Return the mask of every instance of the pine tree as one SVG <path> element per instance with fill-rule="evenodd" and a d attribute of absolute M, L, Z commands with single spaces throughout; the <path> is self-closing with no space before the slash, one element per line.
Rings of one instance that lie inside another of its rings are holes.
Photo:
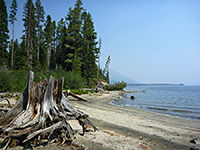
<path fill-rule="evenodd" d="M 80 53 L 82 41 L 81 31 L 81 27 L 82 23 L 81 18 L 83 7 L 82 8 L 83 2 L 82 4 L 81 0 L 77 0 L 74 8 L 75 9 L 71 9 L 70 7 L 68 15 L 66 19 L 68 24 L 67 33 L 66 41 L 65 46 L 66 49 L 64 53 L 65 57 L 64 66 L 67 71 L 72 70 L 73 61 L 75 54 L 76 50 L 77 52 L 78 57 L 81 57 L 81 53 Z"/>
<path fill-rule="evenodd" d="M 15 21 L 17 21 L 16 15 L 17 11 L 17 6 L 18 8 L 17 3 L 17 2 L 18 1 L 14 0 L 12 2 L 12 4 L 10 8 L 11 9 L 10 16 L 9 15 L 10 20 L 9 20 L 13 26 L 12 40 L 12 44 L 11 59 L 11 69 L 13 69 L 13 65 L 14 53 L 14 27 Z"/>
<path fill-rule="evenodd" d="M 111 60 L 111 56 L 109 55 L 106 62 L 105 67 L 103 71 L 103 75 L 105 80 L 109 83 L 109 65 Z"/>
<path fill-rule="evenodd" d="M 67 33 L 67 29 L 63 18 L 61 18 L 61 19 L 58 23 L 56 30 L 56 55 L 55 53 L 56 57 L 56 66 L 60 66 L 64 67 L 64 53 L 66 48 L 65 46 Z"/>
<path fill-rule="evenodd" d="M 43 33 L 42 30 L 42 26 L 44 22 L 44 16 L 45 12 L 44 11 L 44 7 L 42 5 L 40 0 L 36 0 L 35 4 L 36 10 L 35 8 L 36 15 L 35 13 L 36 19 L 36 23 L 37 39 L 37 58 L 39 61 L 40 48 L 42 48 L 42 40 L 43 42 L 42 36 L 43 38 L 42 33 Z"/>
<path fill-rule="evenodd" d="M 0 0 L 0 66 L 5 66 L 7 65 L 8 55 L 7 49 L 9 41 L 8 43 L 8 40 L 9 39 L 8 32 L 9 32 L 8 27 L 8 19 L 7 8 L 4 0 Z"/>
<path fill-rule="evenodd" d="M 27 69 L 28 67 L 26 63 L 27 61 L 27 53 L 26 40 L 24 36 L 22 38 L 22 42 L 20 44 L 20 48 L 18 52 L 17 54 L 16 52 L 16 62 L 18 65 L 16 66 L 20 67 L 17 69 Z"/>
<path fill-rule="evenodd" d="M 35 12 L 35 8 L 33 3 L 32 0 L 27 0 L 24 7 L 24 18 L 23 18 L 25 30 L 24 29 L 26 41 L 27 53 L 27 64 L 30 69 L 37 66 L 39 63 L 39 61 L 37 57 L 37 46 L 36 29 L 36 25 Z"/>
<path fill-rule="evenodd" d="M 20 66 L 18 66 L 19 57 L 22 57 L 18 55 L 18 54 L 20 50 L 20 46 L 17 39 L 14 41 L 14 50 L 15 50 L 13 55 L 15 56 L 13 62 L 14 62 L 13 65 L 13 69 L 20 69 Z M 12 41 L 12 43 L 13 43 L 13 42 Z M 11 53 L 11 55 L 12 55 L 12 54 Z"/>
<path fill-rule="evenodd" d="M 56 47 L 56 24 L 55 19 L 52 23 L 52 45 L 50 57 L 50 69 L 52 70 L 56 68 L 56 61 L 54 60 L 56 60 L 55 56 L 57 55 L 55 55 L 56 51 L 55 53 Z"/>
<path fill-rule="evenodd" d="M 42 31 L 41 34 L 41 43 L 40 48 L 39 59 L 42 69 L 48 69 L 47 64 L 47 52 L 45 42 L 46 42 L 45 39 L 44 31 Z"/>
<path fill-rule="evenodd" d="M 100 54 L 102 42 L 101 37 L 99 39 L 99 44 L 98 42 L 99 46 L 98 50 L 99 48 L 98 60 L 98 64 L 97 77 L 99 80 L 100 76 Z"/>
<path fill-rule="evenodd" d="M 49 70 L 50 68 L 50 61 L 52 48 L 53 36 L 52 38 L 53 34 L 53 29 L 51 20 L 51 16 L 49 15 L 48 14 L 47 19 L 45 23 L 44 35 L 45 37 L 45 46 L 47 50 L 47 66 Z"/>
<path fill-rule="evenodd" d="M 97 44 L 96 40 L 97 38 L 97 34 L 94 29 L 94 26 L 91 15 L 90 13 L 84 12 L 82 16 L 83 23 L 82 32 L 83 38 L 82 61 L 82 75 L 85 79 L 86 77 L 87 84 L 90 84 L 90 79 L 98 77 L 97 76 L 97 68 L 96 61 L 98 57 L 99 52 L 99 48 L 97 48 Z"/>
<path fill-rule="evenodd" d="M 75 54 L 73 61 L 72 71 L 80 75 L 81 75 L 81 67 L 80 56 L 79 58 L 76 51 Z"/>

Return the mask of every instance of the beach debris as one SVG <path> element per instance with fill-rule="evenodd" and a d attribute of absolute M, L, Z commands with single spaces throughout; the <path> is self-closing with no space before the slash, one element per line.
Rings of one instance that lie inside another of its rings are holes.
<path fill-rule="evenodd" d="M 3 139 L 0 144 L 0 148 L 6 149 L 9 147 L 15 147 L 19 145 L 27 148 L 31 148 L 36 146 L 55 142 L 59 144 L 64 145 L 71 143 L 74 135 L 74 131 L 68 121 L 71 120 L 77 120 L 82 127 L 84 135 L 88 126 L 92 126 L 94 131 L 97 131 L 97 129 L 93 123 L 89 120 L 89 116 L 81 111 L 75 108 L 70 105 L 68 100 L 62 90 L 64 79 L 60 80 L 55 80 L 55 78 L 51 76 L 47 82 L 48 79 L 42 80 L 38 83 L 34 83 L 34 73 L 30 71 L 27 84 L 25 89 L 23 93 L 15 105 L 9 110 L 0 117 L 0 139 Z M 67 96 L 70 95 L 69 91 Z"/>
<path fill-rule="evenodd" d="M 133 96 L 131 96 L 130 99 L 134 100 L 136 98 Z"/>
<path fill-rule="evenodd" d="M 70 95 L 71 96 L 81 101 L 86 101 L 87 103 L 87 100 L 77 95 L 76 95 L 69 90 L 64 91 L 66 92 L 62 92 L 64 93 L 66 97 Z"/>
<path fill-rule="evenodd" d="M 9 109 L 10 107 L 11 109 L 11 104 L 9 100 L 6 98 L 4 98 L 0 100 L 0 102 L 5 101 L 7 101 Z"/>
<path fill-rule="evenodd" d="M 200 139 L 196 138 L 195 138 L 191 140 L 190 139 L 190 143 L 192 143 L 200 146 Z"/>
<path fill-rule="evenodd" d="M 190 148 L 190 150 L 199 150 L 200 147 L 200 139 L 194 138 L 194 139 L 190 140 L 190 143 L 195 144 L 195 148 Z M 196 147 L 197 146 L 197 147 Z M 198 148 L 197 148 L 198 147 Z"/>

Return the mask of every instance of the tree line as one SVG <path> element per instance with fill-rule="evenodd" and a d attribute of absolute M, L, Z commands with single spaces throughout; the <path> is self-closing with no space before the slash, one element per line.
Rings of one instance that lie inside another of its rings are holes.
<path fill-rule="evenodd" d="M 45 16 L 44 8 L 40 0 L 36 0 L 34 4 L 32 0 L 27 0 L 24 5 L 23 14 L 23 20 L 22 18 L 24 29 L 21 38 L 21 42 L 14 38 L 14 33 L 15 29 L 14 26 L 17 19 L 16 15 L 18 5 L 16 0 L 13 0 L 10 9 L 9 16 L 7 10 L 6 5 L 4 0 L 0 0 L 0 68 L 8 68 L 11 70 L 32 70 L 45 72 L 52 71 L 56 72 L 60 70 L 77 77 L 86 85 L 91 85 L 94 83 L 94 79 L 106 79 L 109 83 L 109 71 L 108 66 L 110 62 L 110 56 L 109 56 L 104 69 L 101 69 L 99 64 L 101 44 L 101 39 L 97 40 L 97 34 L 94 28 L 94 23 L 90 12 L 83 8 L 83 4 L 81 0 L 77 0 L 73 8 L 69 7 L 68 14 L 59 21 L 57 22 L 52 19 L 50 15 Z M 12 26 L 12 40 L 9 42 L 9 37 L 8 22 L 10 22 Z"/>

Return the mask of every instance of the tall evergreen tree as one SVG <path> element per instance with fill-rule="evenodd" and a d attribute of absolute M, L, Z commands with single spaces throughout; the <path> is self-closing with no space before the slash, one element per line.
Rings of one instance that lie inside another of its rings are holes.
<path fill-rule="evenodd" d="M 66 48 L 65 46 L 67 33 L 67 29 L 63 18 L 61 18 L 61 19 L 58 23 L 56 30 L 56 64 L 57 66 L 61 66 L 64 67 L 64 53 Z"/>
<path fill-rule="evenodd" d="M 56 55 L 55 49 L 56 51 L 56 24 L 55 19 L 52 23 L 52 45 L 50 57 L 50 68 L 51 70 L 56 68 L 56 60 L 55 55 L 56 57 L 55 53 Z"/>
<path fill-rule="evenodd" d="M 40 49 L 43 47 L 42 44 L 43 39 L 41 38 L 43 37 L 42 34 L 43 33 L 42 30 L 42 26 L 44 22 L 44 16 L 45 12 L 44 11 L 44 7 L 42 5 L 40 0 L 36 0 L 35 4 L 36 10 L 35 9 L 36 15 L 35 14 L 36 18 L 36 23 L 37 39 L 37 59 L 39 59 Z"/>
<path fill-rule="evenodd" d="M 103 71 L 103 75 L 105 80 L 109 83 L 109 65 L 111 60 L 111 56 L 109 55 L 106 62 L 105 67 Z"/>
<path fill-rule="evenodd" d="M 47 64 L 47 51 L 45 43 L 46 43 L 45 38 L 44 32 L 42 29 L 41 36 L 41 41 L 40 48 L 39 59 L 42 69 L 48 69 Z"/>
<path fill-rule="evenodd" d="M 102 42 L 101 37 L 99 38 L 99 44 L 98 42 L 99 46 L 98 50 L 99 48 L 98 61 L 98 65 L 97 78 L 100 78 L 100 56 L 101 52 L 100 54 Z"/>
<path fill-rule="evenodd" d="M 97 76 L 97 68 L 96 61 L 98 57 L 99 52 L 99 48 L 97 48 L 97 44 L 96 40 L 97 38 L 97 34 L 94 29 L 94 26 L 91 15 L 90 13 L 84 12 L 82 16 L 83 22 L 82 32 L 83 38 L 82 61 L 82 73 L 83 77 L 85 77 L 87 81 L 87 84 L 89 84 L 91 78 L 96 78 Z"/>
<path fill-rule="evenodd" d="M 8 58 L 8 54 L 7 50 L 8 44 L 9 43 L 8 40 L 9 39 L 8 32 L 9 34 L 8 25 L 8 19 L 7 8 L 4 0 L 0 0 L 0 66 L 7 65 Z"/>
<path fill-rule="evenodd" d="M 13 69 L 20 69 L 20 65 L 19 67 L 17 63 L 18 63 L 18 59 L 20 58 L 17 58 L 18 52 L 19 52 L 20 48 L 20 46 L 17 39 L 14 41 L 14 50 L 15 50 L 13 55 L 15 56 L 13 62 L 14 62 L 13 67 Z M 18 56 L 18 57 L 22 57 L 20 56 Z M 12 41 L 12 43 L 13 43 L 13 42 Z M 12 56 L 12 53 L 11 54 Z"/>
<path fill-rule="evenodd" d="M 15 60 L 14 58 L 15 64 L 15 69 L 27 69 L 28 65 L 27 67 L 27 52 L 26 41 L 25 36 L 22 36 L 22 42 L 21 42 L 18 50 L 16 51 L 15 52 Z"/>
<path fill-rule="evenodd" d="M 68 15 L 66 18 L 68 24 L 67 33 L 66 42 L 65 44 L 66 50 L 64 54 L 65 56 L 65 66 L 64 66 L 67 71 L 70 70 L 72 70 L 73 61 L 75 54 L 76 50 L 77 52 L 78 57 L 80 57 L 81 53 L 80 54 L 82 38 L 81 35 L 81 27 L 82 23 L 81 19 L 83 7 L 82 6 L 83 4 L 81 0 L 77 0 L 75 5 L 74 9 L 71 9 L 70 7 Z"/>
<path fill-rule="evenodd" d="M 33 3 L 32 0 L 27 0 L 24 7 L 24 18 L 23 18 L 25 30 L 24 29 L 26 41 L 27 53 L 27 64 L 30 69 L 32 69 L 33 66 L 37 66 L 39 62 L 38 58 L 37 57 L 37 53 L 36 49 L 37 45 L 36 30 L 36 25 L 35 12 L 35 8 Z"/>
<path fill-rule="evenodd" d="M 13 26 L 12 40 L 12 44 L 11 59 L 11 69 L 13 69 L 13 65 L 14 53 L 14 27 L 15 21 L 17 21 L 16 15 L 17 11 L 17 6 L 18 8 L 17 3 L 17 2 L 18 1 L 14 0 L 12 2 L 11 8 L 10 6 L 11 12 L 10 13 L 9 20 Z"/>
<path fill-rule="evenodd" d="M 45 37 L 45 45 L 47 46 L 45 46 L 47 50 L 47 66 L 49 70 L 50 68 L 50 64 L 51 52 L 52 48 L 53 36 L 53 29 L 51 20 L 51 16 L 49 15 L 48 14 L 47 19 L 45 23 L 44 35 Z"/>

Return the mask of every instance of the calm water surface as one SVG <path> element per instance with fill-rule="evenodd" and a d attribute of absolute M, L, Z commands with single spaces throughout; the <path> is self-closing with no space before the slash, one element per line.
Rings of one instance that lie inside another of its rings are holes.
<path fill-rule="evenodd" d="M 126 89 L 136 91 L 133 93 L 126 93 L 122 95 L 122 100 L 115 100 L 110 103 L 114 105 L 119 105 L 123 107 L 129 107 L 160 113 L 190 119 L 200 121 L 200 86 L 182 86 L 178 85 L 152 86 L 147 85 L 149 86 L 127 86 Z M 130 100 L 130 96 L 134 96 L 135 98 L 134 100 Z"/>

